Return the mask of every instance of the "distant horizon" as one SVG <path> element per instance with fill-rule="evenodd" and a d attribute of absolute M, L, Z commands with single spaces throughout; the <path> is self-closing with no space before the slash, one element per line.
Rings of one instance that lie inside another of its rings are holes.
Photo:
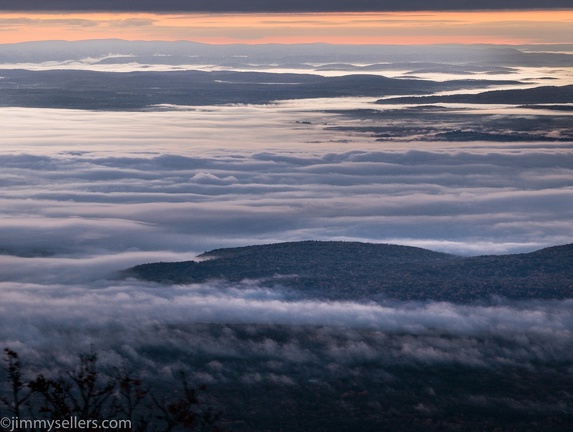
<path fill-rule="evenodd" d="M 535 46 L 556 46 L 573 47 L 573 42 L 535 43 L 488 43 L 484 42 L 466 43 L 459 42 L 427 43 L 348 43 L 322 42 L 273 42 L 257 43 L 235 42 L 204 42 L 195 40 L 177 39 L 179 40 L 157 39 L 130 39 L 124 38 L 111 37 L 107 38 L 91 38 L 72 40 L 61 39 L 29 40 L 18 42 L 0 42 L 0 46 L 9 45 L 45 43 L 69 43 L 100 42 L 113 41 L 135 43 L 185 43 L 205 45 L 216 45 L 220 46 L 227 45 L 246 45 L 251 46 L 278 45 L 285 46 L 308 45 L 352 46 L 374 46 L 389 47 L 394 46 L 415 47 L 448 46 L 505 46 L 512 47 Z"/>
<path fill-rule="evenodd" d="M 175 13 L 125 12 L 70 12 L 4 11 L 0 7 L 0 44 L 45 40 L 47 34 L 50 40 L 70 41 L 106 39 L 160 41 L 190 41 L 209 44 L 246 44 L 250 45 L 276 43 L 284 44 L 317 43 L 356 45 L 393 45 L 484 44 L 518 45 L 533 44 L 572 44 L 571 27 L 573 20 L 573 9 L 472 11 L 350 12 L 256 13 Z"/>

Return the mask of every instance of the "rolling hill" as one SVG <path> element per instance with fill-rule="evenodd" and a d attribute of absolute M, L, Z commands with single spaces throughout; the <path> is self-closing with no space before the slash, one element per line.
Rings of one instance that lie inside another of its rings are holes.
<path fill-rule="evenodd" d="M 461 257 L 408 246 L 328 241 L 304 241 L 213 250 L 200 255 L 201 261 L 144 264 L 122 271 L 123 276 L 170 284 L 189 284 L 218 279 L 236 282 L 246 279 L 255 279 L 265 286 L 279 285 L 288 287 L 304 297 L 338 300 L 388 300 L 447 301 L 462 303 L 501 297 L 517 300 L 528 299 L 561 299 L 573 297 L 573 244 L 547 248 L 532 253 L 470 257 Z"/>

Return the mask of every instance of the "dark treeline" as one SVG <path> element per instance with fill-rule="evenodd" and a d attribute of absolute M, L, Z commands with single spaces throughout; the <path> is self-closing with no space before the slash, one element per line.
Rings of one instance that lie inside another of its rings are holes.
<path fill-rule="evenodd" d="M 265 431 L 314 432 L 382 431 L 423 432 L 441 431 L 556 432 L 570 431 L 573 414 L 571 362 L 566 353 L 553 359 L 525 361 L 513 353 L 528 351 L 521 340 L 475 336 L 471 338 L 434 334 L 423 335 L 383 334 L 377 331 L 351 331 L 324 327 L 262 326 L 246 325 L 222 326 L 204 324 L 193 330 L 194 348 L 164 349 L 137 348 L 156 368 L 149 374 L 133 374 L 132 370 L 142 371 L 141 364 L 119 362 L 119 367 L 101 366 L 94 351 L 80 355 L 75 367 L 63 366 L 51 368 L 60 371 L 47 378 L 9 349 L 4 350 L 4 368 L 0 372 L 0 417 L 27 419 L 67 420 L 71 417 L 89 420 L 131 420 L 133 431 L 208 431 L 261 432 Z M 191 370 L 212 373 L 208 388 L 191 386 L 183 375 L 176 379 L 165 379 L 158 371 L 167 364 L 187 365 L 189 378 Z M 450 343 L 462 357 L 476 355 L 472 362 L 405 358 L 404 351 L 424 350 L 436 358 L 440 355 L 438 347 Z M 536 344 L 541 350 L 550 351 L 552 344 Z M 208 353 L 202 348 L 206 343 L 217 348 Z M 490 350 L 489 359 L 477 353 Z M 0 431 L 11 431 L 11 427 L 0 427 Z"/>
<path fill-rule="evenodd" d="M 236 103 L 245 104 L 251 103 L 260 104 L 278 100 L 335 97 L 428 94 L 439 91 L 473 88 L 484 88 L 494 85 L 516 85 L 517 81 L 471 80 L 452 80 L 445 83 L 418 79 L 396 79 L 373 75 L 353 75 L 338 77 L 325 77 L 309 74 L 298 74 L 222 71 L 207 72 L 194 70 L 188 71 L 154 72 L 102 72 L 71 70 L 42 71 L 6 70 L 0 83 L 1 96 L 0 106 L 102 110 L 140 110 L 157 109 L 157 105 L 177 105 L 192 106 Z"/>
<path fill-rule="evenodd" d="M 55 378 L 47 377 L 41 374 L 29 379 L 24 379 L 27 374 L 17 352 L 5 347 L 4 356 L 6 378 L 0 396 L 0 406 L 3 417 L 0 431 L 19 432 L 41 430 L 37 428 L 26 428 L 26 421 L 41 420 L 55 422 L 50 424 L 62 424 L 73 419 L 80 425 L 85 424 L 89 427 L 80 429 L 108 430 L 103 425 L 119 426 L 109 430 L 123 430 L 147 432 L 165 432 L 175 430 L 209 431 L 216 432 L 223 430 L 216 426 L 220 415 L 205 405 L 202 398 L 205 387 L 192 388 L 182 372 L 177 387 L 161 394 L 155 391 L 140 378 L 133 375 L 125 364 L 116 368 L 110 373 L 104 373 L 98 366 L 98 355 L 93 350 L 86 354 L 80 354 L 77 366 L 72 370 L 63 372 Z M 7 418 L 18 423 L 5 424 Z"/>

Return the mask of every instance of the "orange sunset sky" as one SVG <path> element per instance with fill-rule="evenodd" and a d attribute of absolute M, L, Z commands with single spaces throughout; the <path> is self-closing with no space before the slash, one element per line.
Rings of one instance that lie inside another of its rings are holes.
<path fill-rule="evenodd" d="M 118 38 L 130 40 L 187 40 L 208 43 L 306 43 L 317 42 L 359 44 L 497 43 L 508 44 L 546 44 L 573 43 L 573 9 L 556 11 L 422 12 L 353 13 L 233 14 L 165 14 L 139 13 L 36 13 L 22 12 L 0 13 L 0 43 L 9 43 L 44 40 L 72 40 Z"/>

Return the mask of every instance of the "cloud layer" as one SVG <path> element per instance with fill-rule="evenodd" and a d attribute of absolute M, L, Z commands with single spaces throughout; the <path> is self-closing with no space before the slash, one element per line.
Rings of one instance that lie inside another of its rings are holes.
<path fill-rule="evenodd" d="M 356 0 L 350 3 L 343 0 L 314 0 L 310 1 L 294 0 L 287 2 L 276 0 L 272 1 L 254 0 L 239 2 L 230 0 L 218 0 L 207 2 L 196 0 L 164 0 L 160 1 L 152 0 L 125 0 L 120 2 L 109 0 L 100 0 L 88 3 L 75 0 L 22 0 L 15 2 L 8 0 L 0 0 L 0 10 L 77 11 L 134 11 L 171 12 L 175 11 L 196 12 L 336 12 L 395 11 L 458 10 L 517 9 L 539 9 L 570 8 L 570 3 L 566 0 L 546 0 L 542 2 L 535 0 L 522 0 L 518 2 L 509 0 L 503 1 L 484 0 L 478 4 L 470 0 L 461 0 L 454 3 L 446 0 L 427 2 L 416 0 L 388 1 L 383 2 L 372 0 Z"/>
<path fill-rule="evenodd" d="M 480 254 L 525 251 L 572 241 L 572 158 L 569 144 L 537 143 L 425 143 L 375 142 L 370 136 L 323 129 L 322 123 L 333 125 L 347 120 L 314 112 L 300 112 L 275 106 L 259 107 L 231 107 L 172 112 L 114 114 L 90 112 L 4 109 L 6 150 L 0 159 L 3 168 L 0 179 L 3 189 L 0 251 L 22 261 L 22 266 L 52 266 L 59 260 L 112 256 L 126 253 L 153 261 L 176 254 L 189 258 L 192 254 L 218 247 L 309 239 L 340 239 L 407 244 L 462 254 Z M 0 270 L 1 277 L 10 279 L 19 269 L 11 265 Z"/>
<path fill-rule="evenodd" d="M 378 107 L 365 99 L 295 101 L 257 106 L 160 107 L 150 112 L 111 112 L 2 108 L 3 146 L 0 155 L 0 263 L 0 345 L 15 349 L 41 369 L 49 357 L 64 364 L 93 343 L 103 354 L 103 361 L 116 365 L 120 355 L 158 372 L 184 361 L 187 356 L 246 358 L 256 355 L 268 362 L 351 365 L 362 362 L 434 364 L 441 363 L 493 368 L 503 365 L 531 366 L 537 362 L 571 362 L 571 301 L 479 304 L 463 306 L 440 303 L 366 303 L 310 301 L 283 288 L 263 289 L 254 280 L 231 285 L 218 281 L 188 286 L 167 286 L 117 278 L 117 271 L 144 262 L 186 260 L 213 248 L 305 239 L 353 240 L 404 244 L 469 255 L 526 251 L 573 241 L 573 160 L 570 143 L 428 142 L 377 141 L 367 133 L 332 128 L 370 124 L 368 119 L 338 115 L 325 110 L 351 106 Z M 233 369 L 212 363 L 203 370 L 203 378 L 223 382 Z M 415 123 L 413 116 L 389 121 Z M 277 366 L 277 380 L 288 381 Z M 502 116 L 509 112 L 498 106 L 496 114 Z M 269 327 L 276 336 L 264 335 Z"/>
<path fill-rule="evenodd" d="M 571 302 L 531 302 L 465 306 L 442 303 L 412 303 L 362 304 L 346 302 L 321 302 L 298 299 L 282 289 L 261 289 L 252 281 L 231 286 L 220 283 L 173 287 L 128 281 L 86 286 L 19 284 L 0 284 L 2 293 L 0 342 L 20 351 L 34 364 L 50 353 L 60 362 L 69 361 L 75 353 L 95 346 L 109 357 L 120 355 L 140 364 L 150 362 L 143 353 L 152 348 L 158 352 L 186 353 L 192 356 L 225 357 L 231 359 L 255 357 L 284 362 L 316 364 L 332 361 L 342 365 L 373 361 L 381 365 L 399 363 L 450 364 L 484 367 L 525 366 L 538 362 L 571 361 L 573 324 L 570 314 Z M 252 326 L 252 330 L 241 336 L 243 325 Z M 175 354 L 167 364 L 173 364 L 180 354 Z M 277 326 L 275 331 L 264 330 L 270 327 Z M 285 331 L 288 336 L 278 336 Z"/>

